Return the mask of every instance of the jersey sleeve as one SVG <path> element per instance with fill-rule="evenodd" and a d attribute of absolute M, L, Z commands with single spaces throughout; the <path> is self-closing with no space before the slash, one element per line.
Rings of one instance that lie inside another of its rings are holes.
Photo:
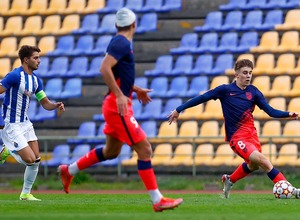
<path fill-rule="evenodd" d="M 16 72 L 11 72 L 9 73 L 4 77 L 0 83 L 3 87 L 7 90 L 15 84 L 19 82 L 20 80 L 20 74 L 19 74 Z"/>
<path fill-rule="evenodd" d="M 108 54 L 112 56 L 118 61 L 123 57 L 129 53 L 131 49 L 130 48 L 130 44 L 129 42 L 122 39 L 116 39 L 116 41 L 112 42 L 108 48 L 107 51 Z"/>

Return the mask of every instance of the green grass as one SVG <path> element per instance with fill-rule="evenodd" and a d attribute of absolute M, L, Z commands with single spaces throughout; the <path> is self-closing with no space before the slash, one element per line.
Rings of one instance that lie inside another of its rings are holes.
<path fill-rule="evenodd" d="M 264 219 L 280 220 L 285 219 L 300 219 L 299 204 L 299 200 L 293 199 L 285 200 L 275 199 L 272 194 L 244 194 L 232 193 L 229 199 L 221 198 L 219 194 L 189 194 L 167 195 L 165 196 L 180 197 L 184 198 L 184 202 L 181 206 L 174 210 L 157 213 L 153 212 L 148 194 L 114 194 L 110 195 L 86 194 L 34 194 L 43 201 L 39 202 L 18 201 L 18 194 L 0 194 L 0 220 L 34 219 L 45 220 L 51 219 L 62 220 L 73 220 L 112 219 L 117 220 L 121 219 L 132 220 L 154 220 L 181 220 L 185 219 L 190 220 L 209 219 L 231 220 L 240 219 L 253 219 L 257 220 Z"/>

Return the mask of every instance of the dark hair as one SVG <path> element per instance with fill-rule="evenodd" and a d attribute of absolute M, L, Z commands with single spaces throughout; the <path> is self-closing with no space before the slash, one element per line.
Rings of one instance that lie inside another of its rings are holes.
<path fill-rule="evenodd" d="M 23 62 L 25 57 L 29 58 L 30 57 L 31 57 L 34 52 L 41 52 L 41 50 L 36 46 L 23 45 L 20 49 L 18 53 L 19 57 L 21 61 L 22 64 Z"/>
<path fill-rule="evenodd" d="M 247 59 L 240 59 L 242 60 L 237 60 L 234 66 L 234 70 L 236 71 L 244 67 L 251 67 L 249 68 L 253 69 L 253 62 L 251 60 Z"/>

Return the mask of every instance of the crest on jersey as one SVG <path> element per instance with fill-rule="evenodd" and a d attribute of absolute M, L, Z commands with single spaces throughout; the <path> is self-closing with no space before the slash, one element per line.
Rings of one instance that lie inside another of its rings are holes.
<path fill-rule="evenodd" d="M 252 93 L 250 92 L 246 92 L 246 96 L 248 100 L 251 100 L 252 98 Z"/>

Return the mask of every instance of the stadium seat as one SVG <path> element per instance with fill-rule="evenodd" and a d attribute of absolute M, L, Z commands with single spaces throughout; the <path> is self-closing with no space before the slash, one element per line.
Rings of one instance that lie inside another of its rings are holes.
<path fill-rule="evenodd" d="M 219 7 L 220 10 L 223 11 L 227 11 L 238 10 L 242 4 L 242 6 L 245 5 L 246 5 L 247 1 L 248 0 L 228 0 L 230 1 L 226 4 L 221 4 Z"/>
<path fill-rule="evenodd" d="M 143 14 L 139 22 L 138 23 L 135 33 L 138 34 L 142 34 L 148 32 L 152 32 L 157 31 L 158 18 L 156 13 L 145 13 L 147 14 Z"/>
<path fill-rule="evenodd" d="M 99 126 L 97 131 L 96 134 L 95 138 L 91 139 L 93 138 L 88 139 L 87 142 L 87 143 L 92 145 L 97 144 L 104 144 L 106 141 L 105 137 L 106 138 L 104 133 L 103 130 L 105 126 L 105 122 L 102 122 Z"/>
<path fill-rule="evenodd" d="M 172 141 L 172 142 L 181 143 L 194 143 L 196 136 L 197 138 L 198 132 L 198 122 L 195 120 L 191 120 L 187 121 L 184 121 L 180 126 L 178 134 L 177 139 Z"/>
<path fill-rule="evenodd" d="M 167 91 L 168 89 L 168 78 L 163 76 L 159 77 L 157 77 L 152 79 L 150 86 L 150 89 L 154 90 L 148 93 L 150 97 L 163 97 Z"/>
<path fill-rule="evenodd" d="M 288 73 L 292 75 L 299 75 L 300 73 L 300 59 L 298 58 L 297 64 L 295 68 L 290 70 L 289 71 Z"/>
<path fill-rule="evenodd" d="M 131 157 L 127 159 L 125 159 L 121 162 L 122 166 L 136 166 L 137 164 L 138 156 L 135 150 L 132 150 Z"/>
<path fill-rule="evenodd" d="M 48 71 L 46 75 L 43 76 L 46 78 L 50 78 L 57 77 L 65 75 L 69 68 L 68 59 L 67 57 L 56 57 L 58 58 L 54 58 L 51 65 L 49 70 Z"/>
<path fill-rule="evenodd" d="M 213 65 L 213 56 L 210 54 L 202 54 L 204 55 L 199 55 L 196 60 L 194 67 L 192 68 L 190 72 L 186 73 L 186 75 L 190 76 L 205 74 L 209 74 L 211 72 Z"/>
<path fill-rule="evenodd" d="M 288 96 L 292 97 L 299 96 L 300 96 L 300 76 L 297 76 L 294 80 L 294 82 L 293 82 L 291 90 L 289 92 Z"/>
<path fill-rule="evenodd" d="M 189 53 L 191 49 L 196 48 L 198 44 L 198 35 L 195 33 L 187 33 L 183 35 L 181 39 L 180 44 L 179 46 L 175 48 L 171 48 L 170 51 L 171 54 L 177 54 L 181 55 L 187 53 Z"/>
<path fill-rule="evenodd" d="M 214 66 L 209 74 L 206 75 L 218 75 L 225 74 L 225 71 L 232 68 L 234 63 L 233 62 L 233 55 L 231 54 L 222 54 L 217 57 L 217 58 Z"/>
<path fill-rule="evenodd" d="M 77 14 L 82 11 L 85 7 L 86 3 L 86 0 L 69 0 L 68 5 L 64 11 L 63 10 L 62 14 L 71 14 L 75 13 Z"/>
<path fill-rule="evenodd" d="M 196 54 L 207 53 L 212 51 L 216 49 L 218 45 L 218 34 L 216 33 L 206 33 L 204 34 L 203 34 L 198 47 L 194 49 L 191 49 L 191 53 Z"/>
<path fill-rule="evenodd" d="M 41 10 L 40 9 L 39 14 L 45 15 L 62 14 L 66 9 L 67 5 L 67 1 L 65 0 L 49 0 L 49 4 L 47 8 L 45 10 Z"/>
<path fill-rule="evenodd" d="M 271 81 L 270 76 L 264 75 L 262 76 L 258 76 L 254 77 L 252 84 L 258 88 L 263 94 L 267 94 L 270 91 L 271 87 Z"/>
<path fill-rule="evenodd" d="M 235 32 L 231 32 L 223 34 L 220 40 L 219 46 L 211 51 L 213 53 L 221 53 L 232 52 L 233 49 L 237 47 L 238 43 L 238 34 Z"/>
<path fill-rule="evenodd" d="M 239 44 L 236 48 L 232 48 L 231 51 L 235 53 L 242 53 L 247 52 L 251 49 L 250 48 L 258 46 L 258 33 L 253 31 L 254 32 L 245 32 L 242 36 Z"/>
<path fill-rule="evenodd" d="M 70 78 L 80 76 L 85 74 L 88 68 L 88 58 L 86 57 L 75 57 L 72 61 L 70 65 L 70 69 L 63 75 L 61 75 L 61 77 L 66 78 Z"/>
<path fill-rule="evenodd" d="M 181 98 L 186 96 L 186 92 L 188 88 L 188 78 L 185 76 L 179 76 L 172 79 L 168 90 L 163 97 L 169 97 L 167 98 L 176 97 L 181 97 Z"/>
<path fill-rule="evenodd" d="M 192 160 L 193 160 L 193 148 L 192 144 L 178 144 L 180 145 L 176 146 L 173 156 L 171 159 L 171 160 L 166 161 L 166 165 L 171 166 L 179 166 L 181 165 L 188 166 L 190 165 Z"/>
<path fill-rule="evenodd" d="M 272 142 L 271 136 L 281 136 L 282 132 L 281 126 L 281 122 L 278 120 L 272 120 L 265 122 L 265 123 L 262 128 L 262 132 L 261 134 L 263 137 L 260 138 L 260 142 L 263 143 L 268 143 Z M 264 137 L 265 135 L 265 138 L 262 138 Z"/>
<path fill-rule="evenodd" d="M 139 11 L 139 12 L 144 13 L 146 13 L 154 11 L 159 11 L 161 8 L 163 4 L 163 0 L 145 0 L 145 4 L 144 5 Z"/>
<path fill-rule="evenodd" d="M 70 153 L 70 146 L 66 144 L 60 144 L 55 146 L 52 153 L 52 157 L 48 160 L 42 161 L 41 164 L 43 166 L 56 167 L 60 165 L 61 164 L 65 164 L 68 162 Z"/>
<path fill-rule="evenodd" d="M 100 21 L 100 26 L 95 30 L 91 30 L 89 31 L 93 34 L 115 34 L 117 30 L 115 26 L 115 14 L 107 14 L 103 16 L 101 22 Z"/>
<path fill-rule="evenodd" d="M 18 35 L 33 35 L 37 32 L 41 30 L 42 26 L 42 17 L 40 15 L 37 15 L 28 17 L 27 18 L 25 21 L 24 26 L 17 34 Z"/>
<path fill-rule="evenodd" d="M 223 115 L 220 101 L 219 100 L 213 101 L 215 100 L 209 100 L 205 105 L 204 111 L 203 112 L 201 116 L 201 119 L 222 119 L 223 117 Z"/>
<path fill-rule="evenodd" d="M 291 112 L 300 112 L 300 98 L 298 97 L 293 97 L 295 98 L 291 98 L 288 105 L 287 110 Z"/>
<path fill-rule="evenodd" d="M 195 153 L 194 162 L 196 166 L 201 165 L 207 166 L 211 165 L 211 162 L 214 156 L 214 148 L 212 144 L 210 143 L 204 143 L 197 146 Z"/>
<path fill-rule="evenodd" d="M 158 144 L 155 148 L 153 154 L 153 156 L 151 160 L 151 164 L 155 166 L 161 165 L 165 165 L 166 163 L 172 159 L 173 152 L 172 151 L 172 145 L 169 143 L 161 143 L 163 144 Z"/>
<path fill-rule="evenodd" d="M 277 109 L 284 111 L 286 111 L 287 106 L 286 105 L 286 99 L 283 97 L 274 97 L 269 100 L 269 105 L 274 108 Z M 265 112 L 258 107 L 256 107 L 253 113 L 254 117 L 255 118 L 262 119 L 266 119 L 271 118 Z"/>
<path fill-rule="evenodd" d="M 259 75 L 263 74 L 267 72 L 270 72 L 273 68 L 274 70 L 275 63 L 275 59 L 274 54 L 268 53 L 264 54 L 262 54 L 258 56 L 255 67 L 252 72 L 254 76 L 255 75 Z"/>
<path fill-rule="evenodd" d="M 71 78 L 66 81 L 64 88 L 61 94 L 60 98 L 64 99 L 71 98 L 77 98 L 82 96 L 82 79 L 80 78 Z"/>
<path fill-rule="evenodd" d="M 165 75 L 170 76 L 174 76 L 185 75 L 190 72 L 193 66 L 193 56 L 189 54 L 185 54 L 187 55 L 182 55 L 178 56 L 176 60 L 173 68 L 169 73 L 165 73 Z"/>
<path fill-rule="evenodd" d="M 295 68 L 295 55 L 291 53 L 285 53 L 287 54 L 283 54 L 279 55 L 278 60 L 277 58 L 277 63 L 275 68 L 266 72 L 266 73 L 270 75 L 275 74 L 281 74 L 288 73 Z"/>
<path fill-rule="evenodd" d="M 76 161 L 89 152 L 91 148 L 90 145 L 86 144 L 82 144 L 75 146 L 74 150 L 70 153 L 70 157 L 68 161 L 67 160 L 66 164 L 71 164 Z"/>
<path fill-rule="evenodd" d="M 33 72 L 36 74 L 40 77 L 42 78 L 46 75 L 47 75 L 49 68 L 50 64 L 49 57 L 40 57 L 40 61 L 39 68 Z"/>
<path fill-rule="evenodd" d="M 81 14 L 89 14 L 94 13 L 98 10 L 102 8 L 104 8 L 105 4 L 105 0 L 88 0 L 85 8 L 78 10 L 78 13 Z"/>
<path fill-rule="evenodd" d="M 249 31 L 257 28 L 255 27 L 257 26 L 261 26 L 261 25 L 263 22 L 263 12 L 259 10 L 255 10 L 253 11 L 249 11 L 246 15 L 244 23 L 243 23 L 239 29 L 240 30 L 245 31 Z"/>
<path fill-rule="evenodd" d="M 165 75 L 167 73 L 171 72 L 173 65 L 173 57 L 170 55 L 162 55 L 157 58 L 154 69 L 150 70 L 146 70 L 144 73 L 145 76 L 154 76 Z"/>
<path fill-rule="evenodd" d="M 220 144 L 217 148 L 215 153 L 215 157 L 212 160 L 212 166 L 232 166 L 236 164 L 231 163 L 234 161 L 235 155 L 231 148 L 230 148 L 229 144 L 225 143 L 227 144 Z"/>
<path fill-rule="evenodd" d="M 16 50 L 8 53 L 5 55 L 12 57 L 18 57 L 18 53 L 20 49 L 23 45 L 27 45 L 36 46 L 36 37 L 32 36 L 25 36 L 27 37 L 22 37 L 19 42 L 19 44 Z"/>
<path fill-rule="evenodd" d="M 205 32 L 217 30 L 222 26 L 222 20 L 223 22 L 222 16 L 223 18 L 223 13 L 218 11 L 213 11 L 208 13 L 205 20 L 204 25 L 200 26 L 195 26 L 194 29 L 195 32 Z"/>
<path fill-rule="evenodd" d="M 272 48 L 271 51 L 274 52 L 278 52 L 280 53 L 289 51 L 293 51 L 297 52 L 297 47 L 299 47 L 299 32 L 297 31 L 288 31 L 284 32 L 281 38 L 281 42 L 280 43 L 276 48 Z"/>
<path fill-rule="evenodd" d="M 300 22 L 298 18 L 299 18 L 300 14 L 300 9 L 292 9 L 294 10 L 289 10 L 286 14 L 286 16 L 283 24 L 279 24 L 274 27 L 276 28 L 274 29 L 283 31 L 293 29 L 300 29 Z"/>
<path fill-rule="evenodd" d="M 45 90 L 44 90 L 48 98 L 49 97 L 51 99 L 56 99 L 60 98 L 61 93 L 63 88 L 63 82 L 61 78 L 53 78 L 48 80 L 45 86 Z"/>
<path fill-rule="evenodd" d="M 105 7 L 99 9 L 98 8 L 97 13 L 103 14 L 101 13 L 114 13 L 119 9 L 123 7 L 124 7 L 125 3 L 124 0 L 107 0 L 106 3 Z"/>
<path fill-rule="evenodd" d="M 96 123 L 93 121 L 87 121 L 82 123 L 81 123 L 79 127 L 77 135 L 77 139 L 68 139 L 67 142 L 69 144 L 83 144 L 87 142 L 87 139 L 85 138 L 91 138 L 95 137 L 96 133 Z"/>
<path fill-rule="evenodd" d="M 3 31 L 4 27 L 4 18 L 2 17 L 0 17 L 0 31 Z"/>
<path fill-rule="evenodd" d="M 139 86 L 141 88 L 148 88 L 148 78 L 146 77 L 136 77 L 135 80 L 134 85 Z M 132 94 L 133 99 L 134 98 L 138 97 L 137 96 L 137 95 L 134 91 Z"/>
<path fill-rule="evenodd" d="M 220 130 L 218 121 L 214 120 L 207 120 L 209 121 L 204 121 L 201 126 L 199 132 L 199 138 L 196 139 L 197 143 L 207 143 L 205 142 L 217 143 L 224 142 L 224 138 L 220 139 L 219 138 Z"/>
<path fill-rule="evenodd" d="M 72 32 L 74 30 L 78 29 L 80 26 L 80 16 L 77 14 L 72 14 L 70 15 L 66 15 L 63 20 L 62 25 L 58 30 L 54 31 L 53 30 L 53 34 L 58 35 L 65 35 Z"/>
<path fill-rule="evenodd" d="M 165 0 L 163 6 L 157 11 L 162 12 L 168 12 L 174 10 L 181 10 L 182 4 L 182 0 Z"/>
<path fill-rule="evenodd" d="M 256 52 L 261 53 L 265 52 L 272 51 L 272 49 L 276 49 L 278 47 L 279 43 L 279 35 L 277 31 L 268 31 L 263 34 L 261 38 L 260 43 L 257 47 L 254 47 L 249 50 L 252 52 Z"/>
<path fill-rule="evenodd" d="M 162 111 L 162 100 L 159 98 L 155 98 L 157 99 L 152 99 L 152 101 L 146 105 L 145 105 L 141 114 L 137 119 L 144 120 L 157 119 L 159 118 Z"/>
<path fill-rule="evenodd" d="M 98 57 L 94 57 L 91 62 L 89 66 L 89 68 L 86 72 L 82 72 L 80 73 L 80 77 L 86 77 L 84 78 L 93 77 L 100 76 L 100 72 L 99 71 L 102 61 L 104 57 L 102 56 L 96 56 Z"/>
<path fill-rule="evenodd" d="M 185 96 L 188 97 L 193 97 L 199 95 L 204 92 L 208 90 L 208 78 L 205 76 L 199 76 L 192 78 L 189 88 L 186 92 Z"/>
<path fill-rule="evenodd" d="M 14 0 L 11 2 L 11 6 L 7 11 L 3 11 L 1 14 L 1 15 L 8 16 L 13 16 L 21 14 L 23 14 L 23 12 L 27 11 L 29 7 L 29 1 L 27 0 Z"/>
<path fill-rule="evenodd" d="M 299 165 L 298 162 L 298 145 L 294 143 L 285 143 L 287 144 L 282 145 L 279 150 L 278 152 L 278 156 L 274 162 L 272 163 L 276 166 L 294 166 Z"/>
<path fill-rule="evenodd" d="M 224 24 L 220 27 L 221 28 L 216 30 L 220 31 L 224 31 L 237 30 L 241 27 L 243 18 L 243 15 L 241 11 L 229 11 L 225 18 Z"/>
<path fill-rule="evenodd" d="M 208 89 L 213 89 L 220 85 L 224 84 L 228 84 L 229 82 L 229 77 L 227 76 L 217 76 L 213 78 L 212 79 L 212 80 L 210 84 L 210 88 Z"/>
<path fill-rule="evenodd" d="M 285 143 L 294 142 L 299 143 L 300 139 L 300 138 L 296 138 L 300 136 L 300 130 L 298 129 L 300 125 L 300 121 L 293 120 L 291 121 L 287 121 L 285 125 L 284 126 L 282 135 L 283 137 L 283 139 L 279 139 L 275 141 L 278 143 Z"/>
<path fill-rule="evenodd" d="M 38 108 L 37 113 L 34 118 L 34 120 L 31 119 L 32 121 L 37 122 L 42 122 L 46 120 L 52 120 L 57 118 L 57 110 L 53 110 L 49 111 L 45 109 L 40 105 Z"/>
<path fill-rule="evenodd" d="M 270 0 L 264 5 L 260 6 L 260 9 L 265 10 L 271 10 L 275 8 L 281 8 L 281 6 L 286 4 L 287 0 Z"/>
<path fill-rule="evenodd" d="M 250 10 L 259 9 L 265 5 L 267 4 L 267 0 L 250 0 L 246 3 L 248 4 L 242 5 L 241 5 L 240 9 L 243 10 Z"/>
<path fill-rule="evenodd" d="M 84 16 L 83 20 L 82 20 L 80 28 L 76 29 L 72 31 L 72 34 L 86 34 L 91 32 L 96 31 L 99 25 L 99 15 L 95 14 L 89 14 L 85 16 Z"/>
<path fill-rule="evenodd" d="M 135 118 L 138 119 L 140 116 L 142 112 L 143 108 L 143 107 L 142 103 L 138 102 L 140 101 L 136 99 L 133 99 L 132 104 L 132 106 Z"/>
<path fill-rule="evenodd" d="M 0 13 L 1 15 L 9 10 L 10 6 L 10 0 L 1 0 L 0 3 Z"/>
<path fill-rule="evenodd" d="M 152 120 L 150 121 L 145 121 L 140 124 L 141 127 L 146 134 L 148 138 L 151 138 L 156 137 L 157 133 L 157 125 L 156 121 Z"/>
<path fill-rule="evenodd" d="M 176 140 L 177 138 L 178 130 L 177 123 L 172 123 L 170 126 L 168 121 L 163 121 L 160 125 L 157 136 L 156 138 L 151 140 L 151 142 L 156 143 L 162 143 L 167 141 L 167 142 Z"/>
<path fill-rule="evenodd" d="M 167 100 L 164 106 L 160 116 L 160 119 L 165 120 L 166 120 L 169 115 L 170 115 L 171 111 L 172 111 L 178 107 L 178 106 L 182 104 L 182 99 L 180 98 L 171 98 Z"/>
<path fill-rule="evenodd" d="M 267 94 L 264 95 L 269 96 L 275 97 L 278 96 L 284 96 L 284 97 L 288 95 L 291 89 L 291 85 L 292 85 L 291 81 L 291 77 L 288 75 L 280 75 L 276 77 L 275 77 L 273 81 L 272 86 L 270 90 Z"/>
<path fill-rule="evenodd" d="M 47 56 L 59 56 L 71 54 L 75 46 L 75 40 L 74 36 L 68 35 L 67 35 L 59 38 L 56 46 L 55 50 L 47 53 Z"/>
<path fill-rule="evenodd" d="M 17 38 L 15 37 L 4 37 L 6 38 L 2 38 L 0 46 L 0 57 L 7 56 L 9 54 L 14 54 L 14 53 L 17 49 Z"/>
<path fill-rule="evenodd" d="M 21 13 L 23 14 L 21 15 L 33 16 L 31 15 L 39 14 L 40 11 L 45 11 L 47 9 L 48 5 L 48 0 L 32 0 L 29 8 Z"/>
<path fill-rule="evenodd" d="M 55 32 L 60 29 L 61 25 L 61 19 L 59 15 L 50 15 L 46 17 L 43 23 L 43 26 L 41 30 L 35 32 L 37 33 L 34 34 L 39 35 L 48 35 L 53 33 L 57 33 Z"/>
<path fill-rule="evenodd" d="M 263 23 L 260 25 L 255 26 L 256 31 L 257 30 L 264 31 L 268 31 L 273 30 L 276 25 L 282 24 L 283 20 L 283 14 L 282 10 L 270 10 L 272 11 L 268 11 L 265 18 Z"/>
<path fill-rule="evenodd" d="M 107 47 L 109 44 L 112 38 L 112 35 L 101 35 L 103 36 L 99 36 L 96 42 L 95 46 L 96 47 L 91 50 L 92 51 L 87 51 L 86 54 L 89 55 L 94 56 L 105 55 L 107 48 Z"/>
<path fill-rule="evenodd" d="M 1 79 L 5 77 L 6 74 L 12 70 L 11 66 L 11 62 L 10 58 L 0 58 L 0 67 L 1 71 L 0 76 Z"/>
<path fill-rule="evenodd" d="M 130 159 L 131 155 L 131 147 L 126 144 L 124 144 L 121 149 L 121 150 L 120 154 L 116 158 L 108 160 L 101 162 L 99 163 L 105 167 L 110 166 L 117 166 L 122 163 L 122 161 Z M 136 163 L 138 161 L 135 161 L 135 165 Z"/>
<path fill-rule="evenodd" d="M 19 33 L 22 29 L 23 25 L 23 17 L 21 16 L 11 16 L 13 17 L 8 17 L 5 23 L 5 25 L 4 29 L 0 32 L 0 36 L 3 37 L 7 37 L 13 35 L 18 35 L 18 31 Z"/>
<path fill-rule="evenodd" d="M 79 37 L 75 47 L 72 51 L 67 52 L 66 55 L 71 56 L 75 56 L 90 55 L 88 54 L 92 53 L 94 46 L 94 40 L 93 36 L 89 35 L 85 35 L 80 37 Z"/>
<path fill-rule="evenodd" d="M 181 113 L 180 118 L 181 119 L 186 120 L 201 119 L 201 117 L 203 110 L 203 105 L 198 105 L 193 107 L 192 107 L 185 110 Z"/>
<path fill-rule="evenodd" d="M 142 9 L 144 1 L 142 0 L 127 0 L 124 6 L 125 7 L 130 9 L 135 12 L 140 12 L 141 8 Z"/>
<path fill-rule="evenodd" d="M 288 1 L 284 4 L 280 4 L 280 8 L 285 9 L 293 9 L 298 7 L 300 2 L 299 0 L 286 0 Z"/>
<path fill-rule="evenodd" d="M 277 154 L 277 148 L 276 144 L 272 143 L 266 143 L 268 144 L 263 144 L 262 147 L 262 152 L 271 162 L 272 163 L 276 160 Z"/>
<path fill-rule="evenodd" d="M 47 54 L 49 52 L 54 50 L 56 45 L 55 42 L 55 37 L 53 36 L 43 36 L 45 37 L 41 37 L 38 43 L 38 47 L 39 47 L 41 51 L 40 54 L 41 56 Z"/>

